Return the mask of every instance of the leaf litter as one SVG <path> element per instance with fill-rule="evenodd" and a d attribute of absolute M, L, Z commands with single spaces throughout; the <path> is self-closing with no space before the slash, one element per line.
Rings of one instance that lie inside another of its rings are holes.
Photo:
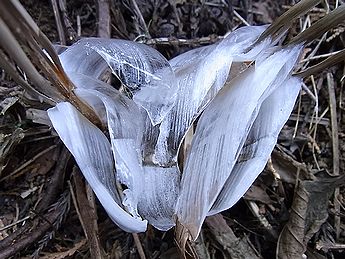
<path fill-rule="evenodd" d="M 294 181 L 297 182 L 306 180 L 299 180 L 300 177 L 305 177 L 310 175 L 318 175 L 321 168 L 325 170 L 332 170 L 332 160 L 329 159 L 331 152 L 331 146 L 332 142 L 330 141 L 331 137 L 327 138 L 327 136 L 333 136 L 330 134 L 330 125 L 323 126 L 318 125 L 318 119 L 323 119 L 317 116 L 319 116 L 318 110 L 315 110 L 315 106 L 320 109 L 320 112 L 324 112 L 327 108 L 328 101 L 323 95 L 327 96 L 327 93 L 320 86 L 315 85 L 315 77 L 306 78 L 306 86 L 309 87 L 314 95 L 318 98 L 315 105 L 315 99 L 312 100 L 306 95 L 304 91 L 298 101 L 296 109 L 293 113 L 297 114 L 297 120 L 290 121 L 283 127 L 283 132 L 286 132 L 290 143 L 285 142 L 280 143 L 280 139 L 278 138 L 278 145 L 276 148 L 282 155 L 273 160 L 272 168 L 266 168 L 263 173 L 256 182 L 262 182 L 264 186 L 268 186 L 265 189 L 267 194 L 273 199 L 273 205 L 264 207 L 260 202 L 257 203 L 258 206 L 251 206 L 252 209 L 261 208 L 261 211 L 252 211 L 252 214 L 245 212 L 249 210 L 244 207 L 242 200 L 235 207 L 222 213 L 225 218 L 228 219 L 226 223 L 231 226 L 231 228 L 237 231 L 235 233 L 240 236 L 248 236 L 250 238 L 246 239 L 251 248 L 255 242 L 255 249 L 259 250 L 264 257 L 269 257 L 274 252 L 275 245 L 278 244 L 278 256 L 282 252 L 281 245 L 283 245 L 283 251 L 293 252 L 298 251 L 297 256 L 300 256 L 306 252 L 307 254 L 310 253 L 310 250 L 317 249 L 318 253 L 325 253 L 325 255 L 337 255 L 341 253 L 339 246 L 341 244 L 341 236 L 336 237 L 331 240 L 327 238 L 337 233 L 336 229 L 342 227 L 335 222 L 340 222 L 336 220 L 334 222 L 332 221 L 333 216 L 335 219 L 341 215 L 341 205 L 340 210 L 337 211 L 334 203 L 341 201 L 341 192 L 332 201 L 329 200 L 334 188 L 341 186 L 342 178 L 330 182 L 326 180 L 326 184 L 328 188 L 325 189 L 320 196 L 317 196 L 323 206 L 309 202 L 308 198 L 306 202 L 312 209 L 309 208 L 302 218 L 300 224 L 301 227 L 307 230 L 307 232 L 302 231 L 299 229 L 299 234 L 303 241 L 304 238 L 310 239 L 311 237 L 315 238 L 311 243 L 308 244 L 309 240 L 306 241 L 306 244 L 302 243 L 303 245 L 302 248 L 299 248 L 301 240 L 295 240 L 298 244 L 284 231 L 294 218 L 293 207 L 290 213 L 290 219 L 286 221 L 286 213 L 287 213 L 292 200 L 292 204 L 298 200 L 297 198 L 292 198 L 292 195 L 295 189 L 295 193 L 299 192 L 299 184 L 296 184 L 296 186 L 292 183 Z M 154 140 L 146 146 L 148 151 L 145 156 L 143 168 L 137 168 L 130 171 L 135 172 L 135 170 L 143 171 L 149 170 L 149 180 L 144 180 L 145 182 L 152 183 L 152 181 L 156 181 L 151 177 L 154 176 L 154 172 L 157 170 L 152 168 L 153 165 L 165 165 L 164 171 L 168 172 L 170 169 L 178 172 L 177 168 L 173 169 L 172 162 L 176 162 L 178 158 L 176 155 L 177 150 L 176 144 L 171 146 L 164 144 L 158 148 L 170 149 L 170 156 L 167 158 L 157 155 L 160 149 L 152 148 L 157 142 Z M 131 146 L 135 148 L 133 150 L 126 150 L 126 153 L 123 154 L 123 157 L 127 158 L 121 162 L 117 157 L 121 157 L 121 154 L 115 155 L 115 163 L 123 163 L 124 167 L 129 156 L 134 159 L 139 159 L 136 156 L 142 147 L 140 145 L 140 127 L 130 131 L 121 133 L 120 131 L 108 132 L 113 135 L 110 135 L 110 138 L 112 140 L 113 150 L 119 149 L 117 152 L 124 152 L 120 150 L 121 144 L 124 144 L 126 147 Z M 39 126 L 30 122 L 25 121 L 25 117 L 20 110 L 27 107 L 40 107 L 43 105 L 38 102 L 35 103 L 26 103 L 28 99 L 25 95 L 24 97 L 20 96 L 22 99 L 19 99 L 19 101 L 13 102 L 13 107 L 8 107 L 4 116 L 5 127 L 18 127 L 19 122 L 19 128 L 23 129 L 27 131 L 31 129 L 34 129 Z M 43 150 L 39 148 L 35 153 L 35 148 L 31 152 L 28 151 L 23 152 L 20 143 L 18 145 L 15 141 L 13 145 L 16 146 L 15 150 L 11 151 L 12 154 L 16 154 L 11 156 L 11 161 L 6 163 L 7 165 L 5 168 L 5 176 L 9 175 L 16 170 L 15 164 L 12 162 L 22 158 L 26 159 L 26 161 L 33 161 L 34 164 L 36 160 L 31 158 L 39 157 Z M 271 245 L 268 246 L 264 243 L 266 230 L 258 228 L 257 225 L 251 223 L 255 221 L 257 214 L 269 221 L 279 231 L 282 230 L 279 240 L 270 241 Z M 153 240 L 161 239 L 159 242 L 162 244 L 167 244 L 168 247 L 174 246 L 172 242 L 169 242 L 168 236 L 167 237 L 163 236 L 158 232 L 149 229 L 149 232 L 140 238 L 143 240 L 144 250 L 147 256 L 153 255 L 155 251 Z M 109 111 L 110 104 L 102 94 L 98 94 L 98 99 L 91 106 L 94 105 L 103 108 L 97 109 L 100 111 L 100 114 L 96 114 L 103 120 L 103 123 L 110 125 L 112 125 L 112 123 L 121 121 L 121 118 L 118 117 L 117 118 L 113 116 L 116 115 L 116 111 L 110 113 Z M 219 247 L 219 245 L 224 245 L 219 240 L 217 242 L 212 241 L 212 237 L 207 234 L 208 232 L 215 233 L 211 226 L 209 227 L 206 225 L 202 231 L 206 231 L 206 238 L 204 238 L 202 245 L 208 247 L 210 253 L 218 253 L 224 256 L 227 257 L 229 253 L 232 258 L 242 258 L 243 254 L 242 255 L 231 254 L 230 252 Z M 35 140 L 37 140 L 39 144 L 36 145 L 42 145 L 43 149 L 49 147 L 53 142 L 57 141 L 57 138 L 49 138 L 49 131 L 38 131 L 35 134 L 28 134 L 24 137 L 25 142 L 35 143 Z M 126 198 L 131 205 L 130 206 L 133 206 L 133 200 L 137 199 L 135 197 L 131 197 L 130 189 L 133 191 L 132 196 L 137 195 L 133 190 L 143 187 L 139 185 L 144 182 L 135 183 L 132 178 L 132 184 L 130 177 L 126 176 L 126 173 L 121 173 L 124 178 L 118 180 L 127 187 L 131 186 L 132 187 L 124 191 L 126 197 L 128 195 L 128 199 Z M 276 170 L 278 167 L 275 166 L 276 165 L 277 159 L 281 165 L 282 161 L 285 163 L 288 163 L 291 168 L 288 173 L 292 180 L 289 182 L 285 182 L 283 179 L 285 178 L 277 179 L 280 173 L 279 170 Z M 108 247 L 107 244 L 112 244 L 116 240 L 116 237 L 129 235 L 120 231 L 109 230 L 109 226 L 102 230 L 114 235 L 109 239 L 100 240 L 104 246 L 102 247 Z M 42 242 L 39 243 L 39 249 L 36 248 L 33 245 L 29 250 L 37 249 L 35 253 L 36 254 L 43 249 L 48 249 L 48 251 L 54 251 L 54 246 L 55 248 L 61 249 L 60 245 L 54 242 L 54 239 L 50 243 Z M 44 176 L 52 173 L 50 169 L 49 172 L 43 173 L 43 181 L 42 178 L 34 179 L 34 182 L 29 183 L 34 186 L 41 186 L 40 195 L 44 194 L 47 183 L 49 182 L 49 177 L 47 181 Z M 158 132 L 154 125 L 152 118 L 150 115 L 145 112 L 145 107 L 139 105 L 139 114 L 143 114 L 144 119 L 146 115 L 147 122 L 144 127 L 151 124 L 152 128 L 148 130 L 153 132 Z M 247 132 L 249 140 L 251 135 L 258 136 L 257 134 L 265 134 L 265 132 L 260 133 L 260 131 L 265 130 L 260 127 L 258 127 L 257 131 L 253 130 L 255 129 L 256 121 L 259 120 L 260 110 L 255 113 L 259 115 L 252 123 L 254 125 L 250 131 Z M 209 110 L 212 111 L 212 106 L 207 106 L 206 109 L 200 118 L 199 117 L 195 133 L 198 137 L 198 127 L 201 127 L 203 120 L 207 117 L 207 112 Z M 24 213 L 25 210 L 19 214 L 18 209 L 22 208 L 22 205 L 15 202 L 17 210 L 12 210 L 12 222 L 18 221 L 20 215 Z M 53 230 L 59 234 L 59 231 L 62 231 L 63 234 L 75 235 L 75 233 L 79 233 L 75 240 L 83 240 L 81 239 L 83 235 L 81 231 L 73 233 L 65 229 L 57 228 Z M 89 89 L 84 89 L 84 93 L 82 89 L 79 91 L 80 98 L 85 98 L 86 101 L 92 90 Z M 323 185 L 320 183 L 324 181 L 320 180 L 317 176 L 307 180 L 319 187 Z M 79 75 L 74 77 L 77 78 L 76 81 L 73 81 L 73 76 L 69 75 L 76 86 L 78 83 L 89 79 Z M 313 217 L 314 208 L 318 206 L 318 209 L 323 212 L 320 215 L 324 215 L 320 219 Z M 63 181 L 55 185 L 59 185 L 59 187 L 56 187 L 56 198 L 64 187 L 63 186 L 68 186 L 63 184 Z M 337 81 L 339 88 L 336 88 L 341 99 L 343 95 L 341 93 L 342 90 L 342 81 Z M 241 208 L 242 213 L 245 213 L 245 220 L 244 217 L 238 217 L 236 212 L 237 206 Z M 133 241 L 127 239 L 127 242 L 123 243 L 123 247 L 128 247 L 133 245 Z M 280 241 L 286 238 L 290 241 L 289 245 L 286 247 Z M 37 197 L 26 196 L 25 200 L 34 202 Z M 40 240 L 47 240 L 53 238 L 47 231 L 44 238 Z M 21 248 L 28 246 L 29 247 L 33 242 L 29 240 L 27 243 L 24 242 L 24 245 L 18 247 Z M 114 200 L 121 199 L 116 192 L 110 195 L 113 197 Z M 100 227 L 103 220 L 105 223 L 108 220 L 104 215 L 99 220 Z M 328 232 L 322 231 L 322 226 L 328 223 Z M 249 154 L 236 152 L 240 159 Z M 18 234 L 17 225 L 14 225 L 14 228 L 9 230 L 13 231 L 13 235 L 16 233 Z M 242 139 L 242 145 L 250 147 L 250 141 L 247 142 Z M 18 181 L 27 181 L 25 172 Z M 7 190 L 7 185 L 11 186 L 11 180 L 6 179 L 5 190 Z M 161 137 L 161 141 L 169 141 L 174 138 Z M 119 137 L 124 137 L 124 133 L 126 136 L 130 136 L 130 139 L 126 138 L 121 140 L 122 142 L 118 141 Z M 119 182 L 111 183 L 105 182 L 103 184 L 109 185 L 119 185 Z M 335 206 L 331 216 L 327 217 L 330 212 L 326 211 Z M 302 18 L 300 18 L 302 23 L 303 18 L 313 18 L 312 13 Z M 118 95 L 123 89 L 120 88 L 118 92 L 113 91 L 112 95 Z M 28 230 L 30 226 L 20 227 L 24 232 Z M 156 199 L 166 200 L 159 193 Z M 313 187 L 311 189 L 306 188 L 313 196 L 314 191 Z M 64 245 L 67 250 L 70 248 L 73 252 L 73 246 Z M 328 247 L 328 250 L 314 244 L 324 244 L 324 247 Z M 146 212 L 140 214 L 140 210 L 144 211 L 147 207 L 138 210 L 140 215 L 146 215 Z M 182 177 L 188 176 L 184 167 Z M 225 189 L 217 191 L 213 194 L 215 195 L 220 192 L 222 194 Z M 68 167 L 60 169 L 64 171 L 68 174 Z M 138 251 L 140 250 L 140 244 L 135 242 Z M 167 117 L 166 109 L 165 112 L 161 113 L 163 117 Z M 313 227 L 310 227 L 312 224 L 307 220 L 315 221 Z M 148 187 L 150 191 L 154 191 L 156 188 Z M 272 95 L 268 92 L 264 94 L 267 97 Z M 73 213 L 76 216 L 76 211 L 74 209 L 69 213 Z M 174 98 L 174 94 L 164 97 Z M 323 74 L 318 75 L 322 82 Z M 301 115 L 309 120 L 303 121 Z M 6 248 L 6 240 L 3 242 L 4 246 L 1 247 Z M 213 100 L 212 93 L 209 92 L 206 93 L 211 95 L 210 97 Z M 269 112 L 271 107 L 269 103 L 267 104 Z M 105 172 L 107 174 L 112 172 L 112 169 Z M 126 107 L 137 107 L 130 104 Z M 274 132 L 273 128 L 265 129 Z M 339 167 L 342 167 L 342 163 L 340 159 Z M 193 151 L 193 142 L 192 142 L 191 155 Z M 331 201 L 330 206 L 325 201 Z M 320 116 L 327 117 L 327 113 Z M 131 129 L 131 125 L 127 125 L 128 129 Z M 212 77 L 208 77 L 207 80 L 212 80 Z M 229 208 L 231 205 L 222 205 Z M 71 107 L 66 107 L 66 109 L 74 109 Z M 164 254 L 164 251 L 161 250 L 159 253 Z M 67 196 L 61 196 L 64 200 Z M 135 210 L 132 211 L 132 214 L 135 215 Z M 231 223 L 231 218 L 233 221 L 238 223 Z M 144 197 L 141 197 L 143 200 L 148 199 Z M 50 203 L 47 203 L 46 208 L 49 206 Z M 68 225 L 69 220 L 64 223 Z M 338 131 L 341 133 L 341 126 Z M 109 158 L 109 161 L 112 161 L 112 157 Z M 336 74 L 336 70 L 331 71 Z M 62 104 L 61 107 L 65 109 L 65 107 Z M 191 118 L 193 122 L 196 118 Z M 134 130 L 134 135 L 130 133 Z M 340 137 L 340 144 L 342 140 L 342 137 Z M 235 169 L 240 171 L 245 169 Z M 253 183 L 261 188 L 257 183 Z M 119 188 L 109 188 L 114 190 Z M 306 246 L 308 246 L 308 251 L 306 251 Z M 284 256 L 288 255 L 288 253 L 284 253 Z M 138 253 L 142 258 L 142 253 Z M 342 103 L 342 100 L 339 101 L 340 105 Z M 35 217 L 33 215 L 32 219 L 35 220 Z M 4 210 L 10 212 L 10 209 Z M 62 117 L 61 120 L 67 119 Z M 71 128 L 76 126 L 70 125 Z M 276 127 L 281 128 L 283 125 Z M 99 89 L 96 90 L 103 89 L 99 86 Z M 342 111 L 340 107 L 340 115 Z M 111 156 L 111 152 L 107 152 Z M 68 210 L 64 210 L 66 214 Z M 4 251 L 8 252 L 8 249 L 6 249 Z M 276 82 L 277 86 L 280 83 Z M 11 104 L 11 99 L 8 100 Z M 137 122 L 137 124 L 140 124 L 140 121 Z M 92 162 L 92 159 L 87 162 Z M 19 166 L 24 163 L 19 163 Z M 275 175 L 272 170 L 275 170 Z M 104 192 L 101 192 L 101 197 Z M 32 240 L 37 240 L 41 237 Z M 140 110 L 142 107 L 144 111 Z M 140 209 L 140 202 L 138 204 Z M 258 62 L 255 63 L 256 67 Z M 155 211 L 154 207 L 151 208 Z M 100 215 L 103 213 L 101 210 Z M 80 150 L 79 147 L 76 150 Z M 255 155 L 251 157 L 255 158 Z M 188 168 L 188 164 L 185 167 Z M 87 165 L 86 168 L 90 168 Z M 160 191 L 164 193 L 164 190 Z M 100 199 L 102 203 L 102 197 Z M 217 212 L 215 207 L 215 213 Z M 322 224 L 326 220 L 326 223 Z M 335 249 L 332 249 L 332 245 Z M 91 248 L 91 254 L 93 253 Z M 245 163 L 246 159 L 243 160 Z M 171 46 L 176 48 L 176 46 Z M 124 122 L 126 124 L 126 119 Z M 282 125 L 284 121 L 281 122 Z M 334 127 L 332 123 L 332 128 Z M 114 128 L 109 126 L 109 128 Z M 298 195 L 293 195 L 297 197 Z M 284 213 L 285 213 L 285 218 L 284 218 Z M 11 216 L 9 216 L 11 221 Z M 135 24 L 135 20 L 133 22 Z"/>

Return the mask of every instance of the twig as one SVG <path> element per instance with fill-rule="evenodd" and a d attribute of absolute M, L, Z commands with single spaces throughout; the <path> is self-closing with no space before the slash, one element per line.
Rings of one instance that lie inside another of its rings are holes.
<path fill-rule="evenodd" d="M 105 38 L 110 38 L 111 34 L 110 23 L 111 25 L 110 13 L 109 0 L 99 0 L 97 1 L 98 7 L 98 37 Z"/>
<path fill-rule="evenodd" d="M 316 141 L 318 126 L 317 120 L 314 124 L 310 123 L 310 129 L 314 129 L 309 131 L 308 136 L 310 135 L 310 139 L 312 143 L 312 154 L 316 165 L 318 169 L 319 171 L 320 169 L 316 154 L 315 153 L 315 148 L 319 154 L 320 153 L 320 149 Z M 314 121 L 314 118 L 318 118 L 319 116 L 318 111 L 319 113 L 319 101 L 317 87 L 315 83 L 314 77 L 315 76 L 311 75 L 311 81 L 313 86 L 315 98 L 315 106 L 313 112 L 312 118 Z M 312 137 L 311 135 L 312 133 Z"/>
<path fill-rule="evenodd" d="M 80 15 L 77 15 L 77 36 L 80 37 L 81 35 L 81 22 Z"/>
<path fill-rule="evenodd" d="M 276 20 L 266 31 L 261 35 L 257 41 L 258 44 L 260 42 L 269 36 L 272 36 L 275 40 L 275 38 L 279 38 L 282 33 L 291 26 L 291 21 L 295 19 L 303 14 L 316 5 L 321 1 L 319 0 L 304 0 L 306 1 L 301 1 L 292 7 L 277 19 Z"/>
<path fill-rule="evenodd" d="M 87 240 L 85 239 L 83 239 L 77 243 L 73 245 L 74 246 L 66 251 L 59 252 L 53 253 L 49 253 L 49 254 L 45 256 L 42 256 L 39 258 L 44 259 L 61 259 L 70 258 L 87 243 Z"/>
<path fill-rule="evenodd" d="M 271 156 L 268 161 L 266 166 L 267 166 L 268 171 L 271 172 L 274 177 L 275 181 L 280 180 L 281 178 L 279 174 L 275 168 L 274 167 Z"/>
<path fill-rule="evenodd" d="M 62 24 L 59 9 L 58 4 L 56 0 L 51 0 L 51 2 L 53 9 L 54 14 L 57 27 L 59 37 L 61 45 L 66 45 L 66 40 L 65 35 Z"/>
<path fill-rule="evenodd" d="M 70 41 L 75 41 L 77 37 L 77 35 L 68 16 L 67 10 L 66 7 L 66 0 L 59 0 L 59 5 L 65 26 L 67 29 L 68 36 Z"/>
<path fill-rule="evenodd" d="M 54 169 L 53 169 L 51 178 L 49 184 L 47 184 L 47 188 L 45 191 L 45 193 L 40 202 L 36 207 L 36 211 L 41 212 L 45 211 L 49 206 L 49 205 L 53 203 L 61 190 L 63 185 L 66 167 L 70 157 L 71 156 L 68 150 L 63 146 L 60 150 L 60 151 L 57 157 L 53 156 L 50 158 L 60 162 L 57 162 Z"/>
<path fill-rule="evenodd" d="M 0 33 L 3 37 L 0 37 L 0 44 L 2 48 L 6 50 L 8 54 L 13 59 L 35 84 L 36 87 L 40 87 L 40 91 L 53 98 L 57 101 L 68 100 L 85 116 L 102 130 L 106 128 L 101 121 L 93 109 L 77 97 L 73 90 L 76 88 L 63 69 L 60 61 L 50 41 L 38 27 L 22 5 L 17 0 L 11 1 L 0 1 Z M 37 70 L 33 63 L 38 66 L 40 70 L 50 81 L 46 80 Z M 23 51 L 20 44 L 25 45 L 28 54 Z"/>
<path fill-rule="evenodd" d="M 137 42 L 144 43 L 148 45 L 192 45 L 190 46 L 199 45 L 207 45 L 218 42 L 219 41 L 225 38 L 223 37 L 225 36 L 218 36 L 214 37 L 205 37 L 190 39 L 181 39 L 164 37 L 160 38 L 142 39 L 137 38 Z"/>
<path fill-rule="evenodd" d="M 57 147 L 57 145 L 54 145 L 40 152 L 32 158 L 26 162 L 24 163 L 11 173 L 8 175 L 0 179 L 0 182 L 2 182 L 8 179 L 9 178 L 14 177 L 14 178 L 18 176 L 17 174 L 24 169 L 29 165 L 35 161 L 37 159 L 47 153 L 51 151 Z"/>
<path fill-rule="evenodd" d="M 58 94 L 53 92 L 51 88 L 46 86 L 50 86 L 50 83 L 38 73 L 36 69 L 31 62 L 13 35 L 10 30 L 5 24 L 1 18 L 0 20 L 0 35 L 1 33 L 0 41 L 0 45 L 11 57 L 27 75 L 33 83 L 43 94 L 52 98 L 56 101 L 57 100 L 62 99 Z M 11 70 L 6 72 L 11 73 Z M 15 79 L 17 77 L 14 75 Z"/>
<path fill-rule="evenodd" d="M 43 99 L 46 103 L 51 105 L 55 105 L 56 102 L 52 99 L 45 95 L 41 93 L 34 88 L 26 81 L 21 77 L 18 74 L 15 67 L 14 66 L 8 59 L 1 49 L 0 50 L 0 67 L 4 69 L 9 73 L 14 81 L 25 89 L 25 90 L 34 95 L 36 95 Z"/>
<path fill-rule="evenodd" d="M 175 231 L 175 242 L 178 248 L 179 252 L 181 258 L 186 258 L 186 256 L 185 256 L 187 252 L 186 248 L 188 240 L 191 240 L 191 236 L 189 233 L 189 232 L 186 227 L 185 227 L 178 221 L 176 222 Z"/>
<path fill-rule="evenodd" d="M 134 241 L 135 244 L 137 248 L 140 259 L 146 259 L 146 257 L 142 246 L 138 235 L 137 233 L 132 233 L 132 234 Z"/>
<path fill-rule="evenodd" d="M 84 181 L 82 179 L 80 170 L 78 169 L 73 175 L 74 183 L 75 181 L 76 195 L 77 201 L 81 216 L 83 220 L 87 238 L 89 242 L 90 248 L 91 258 L 104 258 L 104 253 L 102 248 L 100 244 L 98 229 L 96 217 L 94 209 L 90 204 L 87 195 Z"/>
<path fill-rule="evenodd" d="M 317 38 L 332 28 L 336 26 L 344 20 L 345 20 L 345 6 L 342 5 L 337 8 L 319 20 L 307 29 L 296 36 L 288 43 L 292 44 L 296 44 L 304 42 L 310 42 Z"/>
<path fill-rule="evenodd" d="M 327 58 L 339 53 L 341 51 L 336 51 L 328 53 L 315 56 L 312 56 L 307 58 L 300 61 L 300 63 L 302 63 L 312 60 L 320 59 L 325 58 Z"/>
<path fill-rule="evenodd" d="M 145 21 L 139 8 L 136 2 L 136 0 L 131 0 L 132 7 L 134 8 L 134 11 L 136 15 L 141 26 L 145 33 L 145 35 L 147 38 L 151 38 L 148 28 Z"/>
<path fill-rule="evenodd" d="M 308 90 L 310 89 L 304 84 L 306 83 L 302 83 L 302 88 L 311 98 L 314 102 L 317 102 L 315 95 L 310 91 L 312 90 Z"/>
<path fill-rule="evenodd" d="M 336 100 L 336 96 L 334 86 L 334 82 L 333 77 L 331 73 L 327 73 L 327 81 L 329 97 L 330 108 L 331 118 L 332 140 L 333 165 L 333 175 L 335 176 L 339 175 L 339 161 L 340 163 L 339 146 L 338 125 L 337 121 Z M 339 202 L 337 198 L 340 193 L 338 188 L 336 188 L 334 194 L 334 201 L 335 217 L 334 221 L 336 232 L 336 238 L 338 239 L 340 235 L 340 219 L 339 215 L 340 211 L 340 206 Z"/>
<path fill-rule="evenodd" d="M 344 60 L 345 54 L 345 50 L 342 50 L 329 57 L 321 62 L 301 72 L 295 74 L 300 77 L 303 78 L 304 78 L 314 74 L 317 74 L 323 71 L 340 62 L 343 62 Z"/>
<path fill-rule="evenodd" d="M 345 248 L 345 244 L 334 243 L 322 241 L 318 241 L 316 244 L 316 249 L 319 250 L 327 251 L 330 250 L 344 250 Z"/>
<path fill-rule="evenodd" d="M 320 116 L 316 117 L 315 120 L 316 119 L 315 123 L 311 129 L 310 132 L 313 132 L 314 131 L 316 126 L 319 125 L 323 125 L 328 127 L 330 124 L 330 122 L 328 118 L 324 118 L 327 113 L 328 113 L 329 109 L 329 107 L 325 107 L 327 108 L 322 112 Z M 307 119 L 306 121 L 311 123 L 311 121 Z M 314 119 L 314 118 L 311 118 L 313 119 Z"/>
<path fill-rule="evenodd" d="M 81 215 L 78 204 L 73 188 L 73 187 L 70 181 L 68 181 L 68 185 L 70 190 L 71 195 L 73 204 L 75 208 L 76 212 L 78 216 L 78 218 L 81 224 L 83 231 L 85 235 L 85 237 L 87 237 L 87 233 L 84 221 Z M 75 168 L 73 168 L 73 174 L 78 173 L 75 170 Z"/>
<path fill-rule="evenodd" d="M 277 239 L 278 235 L 269 222 L 265 216 L 260 213 L 260 210 L 258 206 L 254 201 L 246 200 L 246 202 L 250 210 L 257 219 L 259 220 L 260 224 L 270 236 L 271 238 L 276 239 Z"/>
<path fill-rule="evenodd" d="M 33 225 L 35 226 L 34 228 L 26 227 L 21 232 L 16 235 L 19 231 L 15 232 L 13 236 L 11 235 L 6 238 L 0 242 L 0 258 L 9 258 L 38 240 L 48 231 L 52 228 L 54 228 L 54 224 L 61 218 L 61 211 L 60 204 L 59 202 L 43 217 L 37 217 Z M 62 199 L 66 199 L 66 195 L 63 194 L 61 197 Z"/>
<path fill-rule="evenodd" d="M 237 237 L 232 230 L 228 225 L 221 214 L 217 214 L 206 218 L 205 222 L 209 228 L 212 234 L 216 240 L 222 247 L 229 254 L 231 258 L 248 259 L 252 259 L 259 258 L 257 251 L 256 252 L 245 237 L 241 239 Z"/>
<path fill-rule="evenodd" d="M 233 10 L 234 15 L 245 25 L 247 26 L 251 26 L 250 25 L 239 13 L 235 10 Z"/>
<path fill-rule="evenodd" d="M 294 139 L 296 137 L 298 129 L 299 122 L 301 109 L 302 98 L 301 94 L 299 94 L 298 103 L 296 122 L 294 128 L 294 130 L 292 138 Z"/>
<path fill-rule="evenodd" d="M 31 218 L 31 216 L 27 216 L 19 220 L 17 220 L 14 222 L 5 226 L 0 228 L 0 232 L 1 232 L 8 229 L 9 228 L 10 228 L 20 223 L 25 221 L 30 218 Z"/>

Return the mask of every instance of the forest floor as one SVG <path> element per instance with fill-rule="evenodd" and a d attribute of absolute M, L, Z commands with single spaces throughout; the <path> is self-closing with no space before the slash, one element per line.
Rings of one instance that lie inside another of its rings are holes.
<path fill-rule="evenodd" d="M 284 250 L 302 257 L 301 251 L 309 258 L 345 258 L 345 198 L 344 179 L 337 176 L 344 174 L 345 158 L 345 103 L 344 80 L 345 68 L 343 63 L 320 74 L 306 78 L 294 110 L 279 137 L 278 142 L 265 169 L 242 199 L 232 208 L 206 220 L 198 240 L 189 246 L 201 258 L 273 258 L 284 255 Z M 89 258 L 98 253 L 101 258 L 180 258 L 174 239 L 174 229 L 164 233 L 149 226 L 147 233 L 133 234 L 125 232 L 112 223 L 75 166 L 74 160 L 50 127 L 32 121 L 32 114 L 39 109 L 21 101 L 22 89 L 0 68 L 0 237 L 0 258 Z M 276 0 L 211 0 L 207 1 L 189 0 L 164 0 L 67 1 L 27 0 L 21 2 L 41 29 L 53 43 L 69 45 L 82 37 L 98 36 L 134 40 L 148 44 L 158 50 L 169 59 L 188 50 L 217 42 L 226 33 L 239 27 L 249 25 L 260 25 L 270 23 L 290 7 L 293 1 Z M 307 67 L 345 47 L 345 23 L 308 46 L 298 67 Z M 313 9 L 292 25 L 288 37 L 322 17 L 327 11 L 328 6 L 324 4 Z M 330 7 L 334 7 L 336 1 L 328 1 Z M 58 24 L 55 14 L 59 13 Z"/>

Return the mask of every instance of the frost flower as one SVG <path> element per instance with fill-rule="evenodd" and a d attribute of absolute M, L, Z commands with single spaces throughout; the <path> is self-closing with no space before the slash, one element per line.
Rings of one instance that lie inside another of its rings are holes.
<path fill-rule="evenodd" d="M 193 240 L 197 237 L 205 217 L 227 209 L 236 203 L 263 169 L 276 142 L 279 132 L 286 121 L 292 109 L 300 88 L 300 80 L 290 75 L 303 46 L 298 44 L 284 48 L 276 48 L 270 38 L 254 44 L 267 27 L 248 26 L 234 31 L 217 44 L 192 50 L 168 61 L 157 51 L 145 45 L 127 41 L 90 38 L 81 40 L 67 49 L 59 57 L 65 71 L 76 87 L 75 94 L 93 109 L 107 129 L 104 133 L 89 121 L 70 103 L 62 102 L 47 111 L 57 133 L 73 155 L 83 174 L 112 220 L 123 229 L 130 232 L 144 232 L 148 223 L 161 230 L 168 230 L 178 222 L 187 229 Z M 198 118 L 197 125 L 190 148 L 185 155 L 183 166 L 177 163 L 180 148 L 186 134 Z M 119 91 L 106 82 L 111 72 L 122 82 Z M 125 186 L 124 190 L 119 189 L 119 183 Z"/>

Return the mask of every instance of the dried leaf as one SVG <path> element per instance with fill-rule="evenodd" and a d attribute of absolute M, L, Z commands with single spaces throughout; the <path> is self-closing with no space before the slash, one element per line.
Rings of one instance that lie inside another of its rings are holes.
<path fill-rule="evenodd" d="M 277 248 L 277 258 L 297 258 L 304 254 L 308 243 L 313 234 L 317 232 L 321 226 L 326 220 L 328 216 L 327 207 L 328 209 L 328 201 L 335 188 L 345 183 L 345 176 L 332 176 L 325 174 L 327 173 L 320 172 L 316 180 L 310 181 L 312 180 L 299 181 L 296 188 L 290 216 L 289 220 L 280 235 Z"/>

